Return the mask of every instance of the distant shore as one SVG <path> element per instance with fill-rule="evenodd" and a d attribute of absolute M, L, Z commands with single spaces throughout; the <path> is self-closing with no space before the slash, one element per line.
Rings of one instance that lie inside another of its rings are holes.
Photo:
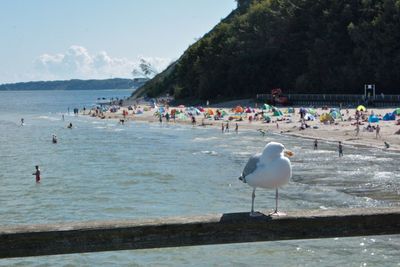
<path fill-rule="evenodd" d="M 318 115 L 329 113 L 330 109 L 315 108 L 316 119 L 312 121 L 305 120 L 305 123 L 308 127 L 301 129 L 301 121 L 299 112 L 299 108 L 295 108 L 295 113 L 289 113 L 286 107 L 278 109 L 284 114 L 281 116 L 274 116 L 271 111 L 264 113 L 271 118 L 271 123 L 266 123 L 262 120 L 254 120 L 254 112 L 248 113 L 237 114 L 225 105 L 214 105 L 209 108 L 205 108 L 206 113 L 210 109 L 214 114 L 218 110 L 227 114 L 220 120 L 214 120 L 213 116 L 206 118 L 202 113 L 194 116 L 196 121 L 195 125 L 202 127 L 213 127 L 218 128 L 222 133 L 222 124 L 229 123 L 229 131 L 233 133 L 237 122 L 239 132 L 244 129 L 263 132 L 276 133 L 297 137 L 335 142 L 341 141 L 343 144 L 367 146 L 390 151 L 396 151 L 400 152 L 400 134 L 394 134 L 400 130 L 400 125 L 396 125 L 400 116 L 396 116 L 396 120 L 387 121 L 381 120 L 377 123 L 368 123 L 368 121 L 362 121 L 357 136 L 355 114 L 357 109 L 342 109 L 340 112 L 343 118 L 337 119 L 332 123 L 323 123 Z M 127 107 L 121 107 L 115 112 L 107 111 L 101 114 L 104 119 L 112 119 L 128 121 L 137 121 L 159 123 L 159 116 L 155 114 L 157 110 L 147 105 L 139 105 L 133 110 Z M 363 113 L 365 119 L 372 113 L 381 118 L 387 113 L 393 112 L 395 108 L 372 108 Z M 171 124 L 178 123 L 192 125 L 191 116 L 181 116 L 173 121 L 172 117 L 168 123 L 164 116 L 161 122 Z M 164 111 L 169 113 L 173 110 L 185 112 L 186 108 L 181 106 L 179 107 L 169 107 Z M 375 129 L 368 131 L 366 129 L 369 124 L 374 127 L 379 124 L 380 128 L 380 136 L 377 137 Z M 262 109 L 251 107 L 256 113 L 261 113 Z M 384 142 L 390 145 L 388 149 Z M 250 115 L 252 118 L 251 122 L 249 119 Z M 94 111 L 90 111 L 92 116 Z"/>

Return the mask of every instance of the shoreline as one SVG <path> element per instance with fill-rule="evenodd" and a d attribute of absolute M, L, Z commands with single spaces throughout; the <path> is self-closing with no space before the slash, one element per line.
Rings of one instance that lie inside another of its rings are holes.
<path fill-rule="evenodd" d="M 364 121 L 360 127 L 360 131 L 357 137 L 354 124 L 354 119 L 335 120 L 333 124 L 323 124 L 318 117 L 313 121 L 304 121 L 310 126 L 303 130 L 299 130 L 301 125 L 297 107 L 295 113 L 290 114 L 285 112 L 282 117 L 275 117 L 268 113 L 271 119 L 271 123 L 265 123 L 260 120 L 255 120 L 249 121 L 248 116 L 254 116 L 254 113 L 250 113 L 241 115 L 242 121 L 228 120 L 229 117 L 239 118 L 228 108 L 209 107 L 214 111 L 218 109 L 229 114 L 220 120 L 205 119 L 203 114 L 195 115 L 197 127 L 210 127 L 219 128 L 221 132 L 222 124 L 229 122 L 229 127 L 231 132 L 235 132 L 235 124 L 238 124 L 239 130 L 252 130 L 256 131 L 260 129 L 267 132 L 312 140 L 316 139 L 329 142 L 337 142 L 341 141 L 344 144 L 374 148 L 392 152 L 400 152 L 400 135 L 394 133 L 400 129 L 400 125 L 396 125 L 396 121 L 400 116 L 397 116 L 395 121 L 386 121 L 380 120 L 379 124 L 381 128 L 381 137 L 377 139 L 376 132 L 370 132 L 363 130 L 369 123 Z M 146 105 L 140 105 L 137 109 L 141 111 L 141 114 L 132 114 L 133 110 L 128 110 L 128 107 L 122 107 L 115 112 L 106 111 L 101 118 L 92 114 L 82 114 L 99 119 L 111 119 L 152 123 L 160 123 L 159 118 L 153 114 L 157 111 Z M 190 117 L 186 117 L 182 119 L 171 120 L 167 122 L 164 116 L 161 123 L 192 125 Z M 373 108 L 372 113 L 383 115 L 392 111 L 396 108 Z M 355 109 L 348 109 L 348 111 L 341 110 L 343 117 L 354 117 Z M 169 111 L 174 110 L 185 110 L 185 108 L 179 107 L 169 107 Z M 328 112 L 320 108 L 316 109 L 316 113 L 321 114 Z M 384 142 L 390 143 L 390 148 L 386 148 Z M 364 114 L 369 115 L 372 111 L 368 111 Z M 284 112 L 287 108 L 280 108 Z M 123 116 L 123 112 L 127 113 L 127 115 Z M 377 125 L 377 123 L 371 123 L 371 125 Z M 256 109 L 257 113 L 262 110 Z"/>

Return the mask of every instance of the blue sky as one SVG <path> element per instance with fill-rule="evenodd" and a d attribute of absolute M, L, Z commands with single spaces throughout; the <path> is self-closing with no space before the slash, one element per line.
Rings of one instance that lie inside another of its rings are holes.
<path fill-rule="evenodd" d="M 139 60 L 143 59 L 153 64 L 156 69 L 161 70 L 171 61 L 178 58 L 190 44 L 207 32 L 234 9 L 237 3 L 233 0 L 62 0 L 0 0 L 0 83 L 36 80 L 51 80 L 55 79 L 129 77 L 133 69 L 137 67 Z"/>

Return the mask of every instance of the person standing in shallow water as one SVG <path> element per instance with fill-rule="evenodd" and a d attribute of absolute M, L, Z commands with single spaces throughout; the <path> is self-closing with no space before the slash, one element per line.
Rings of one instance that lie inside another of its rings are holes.
<path fill-rule="evenodd" d="M 32 175 L 35 175 L 36 181 L 36 183 L 40 183 L 41 178 L 40 175 L 41 174 L 40 171 L 39 166 L 37 165 L 35 166 L 36 170 L 33 174 L 32 172 Z"/>
<path fill-rule="evenodd" d="M 318 141 L 316 138 L 314 141 L 314 150 L 317 150 L 318 148 Z"/>
<path fill-rule="evenodd" d="M 339 157 L 342 157 L 343 155 L 343 147 L 341 141 L 339 141 L 338 147 Z"/>

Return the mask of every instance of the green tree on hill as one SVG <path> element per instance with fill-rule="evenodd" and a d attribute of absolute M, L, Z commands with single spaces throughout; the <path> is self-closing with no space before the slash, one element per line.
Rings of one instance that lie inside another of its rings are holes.
<path fill-rule="evenodd" d="M 162 93 L 168 92 L 178 98 L 188 98 L 211 99 L 217 97 L 240 97 L 253 96 L 257 93 L 268 92 L 275 87 L 283 88 L 285 92 L 300 93 L 360 93 L 364 83 L 374 83 L 385 93 L 398 93 L 397 89 L 400 83 L 400 45 L 400 0 L 273 0 L 238 1 L 238 9 L 187 50 L 168 72 L 161 74 L 142 88 L 139 93 L 153 96 Z"/>

